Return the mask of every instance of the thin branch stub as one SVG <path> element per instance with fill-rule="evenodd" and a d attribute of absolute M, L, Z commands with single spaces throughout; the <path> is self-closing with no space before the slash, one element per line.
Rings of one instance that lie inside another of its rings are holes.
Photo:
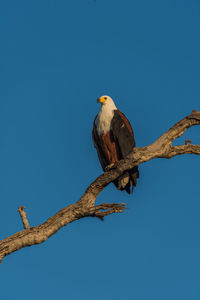
<path fill-rule="evenodd" d="M 22 222 L 25 230 L 26 229 L 30 229 L 30 227 L 29 223 L 27 219 L 27 213 L 24 211 L 25 207 L 19 207 L 18 210 L 19 213 L 22 220 Z"/>

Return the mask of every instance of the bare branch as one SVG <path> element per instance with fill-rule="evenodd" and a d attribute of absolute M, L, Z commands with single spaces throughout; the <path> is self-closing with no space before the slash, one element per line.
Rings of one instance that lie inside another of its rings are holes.
<path fill-rule="evenodd" d="M 28 214 L 24 211 L 25 207 L 20 207 L 19 206 L 18 211 L 21 217 L 23 223 L 24 229 L 29 229 L 30 227 L 29 223 L 26 216 Z"/>
<path fill-rule="evenodd" d="M 105 203 L 100 205 L 92 207 L 89 212 L 88 216 L 97 217 L 101 219 L 102 220 L 104 220 L 104 216 L 111 215 L 109 214 L 115 213 L 119 213 L 123 212 L 124 208 L 125 210 L 126 208 L 124 203 L 119 204 L 115 203 L 109 204 L 110 203 Z"/>
<path fill-rule="evenodd" d="M 104 217 L 113 213 L 122 212 L 125 208 L 125 204 L 118 204 L 114 203 L 110 204 L 106 203 L 95 206 L 95 202 L 97 197 L 102 190 L 125 171 L 150 160 L 156 158 L 170 158 L 178 155 L 187 154 L 200 154 L 200 145 L 193 145 L 189 143 L 179 146 L 173 146 L 172 143 L 175 139 L 179 137 L 189 128 L 195 125 L 200 125 L 200 111 L 192 111 L 192 113 L 177 123 L 152 144 L 146 147 L 135 147 L 128 157 L 112 166 L 103 174 L 98 177 L 87 189 L 79 201 L 74 204 L 64 208 L 59 211 L 42 224 L 31 228 L 29 226 L 24 208 L 18 208 L 23 222 L 25 230 L 16 233 L 11 236 L 6 238 L 0 242 L 0 263 L 4 257 L 24 247 L 42 243 L 64 226 L 72 222 L 85 217 L 99 217 L 102 221 Z"/>
<path fill-rule="evenodd" d="M 188 144 L 184 145 L 176 146 L 171 147 L 170 152 L 169 150 L 168 157 L 166 158 L 170 158 L 177 155 L 188 154 L 194 154 L 199 155 L 200 153 L 200 147 L 199 145 L 195 145 Z"/>

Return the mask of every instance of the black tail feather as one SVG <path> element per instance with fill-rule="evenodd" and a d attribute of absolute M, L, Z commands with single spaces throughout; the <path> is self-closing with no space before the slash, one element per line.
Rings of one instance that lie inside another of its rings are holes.
<path fill-rule="evenodd" d="M 122 191 L 124 190 L 129 194 L 133 192 L 134 188 L 135 185 L 136 187 L 137 179 L 138 177 L 139 179 L 139 173 L 138 168 L 137 166 L 132 169 L 128 171 L 127 171 L 120 176 L 113 182 L 117 188 L 118 189 Z"/>

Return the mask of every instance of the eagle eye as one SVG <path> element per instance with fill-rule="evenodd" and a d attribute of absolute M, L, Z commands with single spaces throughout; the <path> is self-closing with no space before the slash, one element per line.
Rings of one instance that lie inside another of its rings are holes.
<path fill-rule="evenodd" d="M 107 100 L 107 97 L 104 97 L 105 100 Z"/>

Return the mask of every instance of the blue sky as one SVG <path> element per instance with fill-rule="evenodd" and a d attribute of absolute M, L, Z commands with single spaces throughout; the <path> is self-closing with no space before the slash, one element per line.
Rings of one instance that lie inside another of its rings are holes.
<path fill-rule="evenodd" d="M 0 1 L 0 170 L 0 197 L 1 201 L 0 220 L 0 239 L 23 229 L 17 210 L 17 206 L 25 206 L 31 226 L 38 225 L 60 209 L 78 200 L 90 183 L 102 172 L 91 138 L 93 120 L 99 109 L 95 98 L 104 94 L 110 95 L 120 110 L 124 112 L 131 122 L 134 130 L 137 146 L 144 146 L 150 144 L 175 123 L 195 109 L 200 110 L 200 38 L 200 4 L 198 0 L 184 1 L 177 0 L 159 1 L 80 0 Z M 109 185 L 97 199 L 97 203 L 108 202 L 126 202 L 129 209 L 122 214 L 108 216 L 103 223 L 95 219 L 85 219 L 68 225 L 43 244 L 23 249 L 5 258 L 0 268 L 1 300 L 20 299 L 67 298 L 71 300 L 85 299 L 126 300 L 167 299 L 200 299 L 200 241 L 199 236 L 200 226 L 199 175 L 200 157 L 189 155 L 166 160 L 154 160 L 140 166 L 140 176 L 137 187 L 131 196 L 116 190 L 113 185 Z M 194 127 L 176 142 L 180 144 L 188 137 L 195 143 L 200 143 L 200 128 Z"/>

